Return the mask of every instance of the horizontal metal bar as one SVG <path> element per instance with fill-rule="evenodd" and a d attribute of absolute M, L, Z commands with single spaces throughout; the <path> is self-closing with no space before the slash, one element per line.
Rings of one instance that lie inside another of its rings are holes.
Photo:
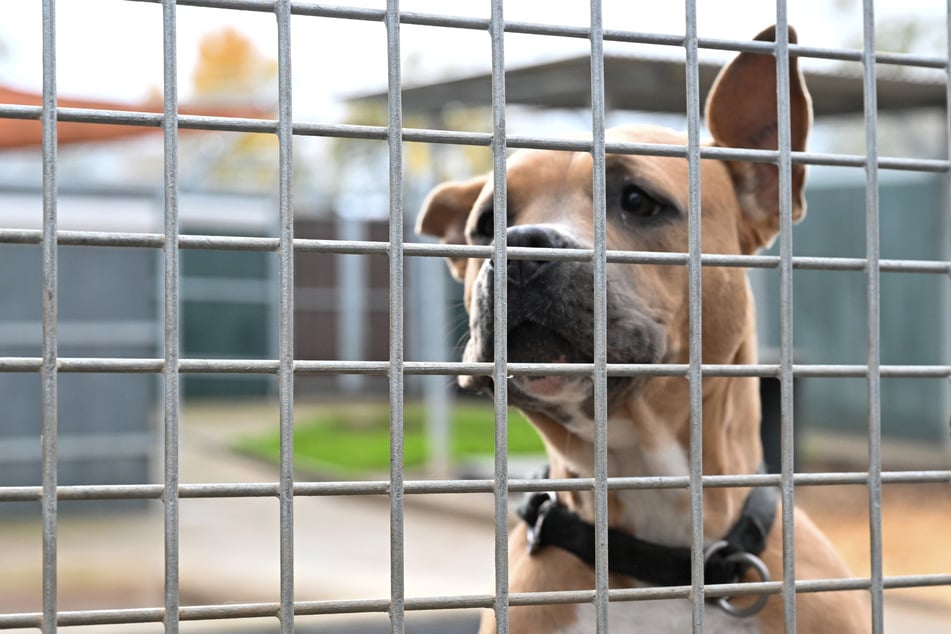
<path fill-rule="evenodd" d="M 74 611 L 65 611 L 57 613 L 57 624 L 62 627 L 160 622 L 164 617 L 164 608 L 138 608 Z M 195 606 L 181 606 L 178 617 L 183 621 L 249 618 L 277 618 L 279 603 L 250 603 Z M 294 602 L 294 614 L 298 616 L 367 613 L 383 613 L 389 609 L 390 601 L 386 599 Z M 412 611 L 483 608 L 492 607 L 493 595 L 461 595 L 457 596 L 405 598 L 405 609 Z M 594 590 L 517 593 L 509 595 L 510 605 L 515 606 L 589 603 L 594 600 Z M 607 598 L 613 602 L 689 598 L 690 586 L 610 589 Z M 705 585 L 705 594 L 709 597 L 774 594 L 781 590 L 781 581 Z M 796 593 L 809 593 L 869 589 L 872 580 L 864 578 L 797 580 L 795 586 Z M 884 589 L 892 589 L 951 585 L 951 574 L 928 574 L 884 577 Z M 40 627 L 41 613 L 12 613 L 0 615 L 0 629 Z"/>
<path fill-rule="evenodd" d="M 162 484 L 131 484 L 127 485 L 67 485 L 57 487 L 58 500 L 84 500 L 161 499 L 164 489 Z M 279 489 L 276 483 L 208 483 L 180 484 L 177 497 L 186 499 L 255 498 L 279 496 Z M 294 496 L 313 497 L 388 495 L 390 486 L 388 481 L 339 481 L 335 482 L 294 482 Z M 423 495 L 492 493 L 494 482 L 489 479 L 467 480 L 421 480 L 404 482 L 404 492 L 408 495 Z M 508 489 L 511 493 L 528 493 L 544 491 L 591 491 L 594 486 L 594 478 L 572 478 L 568 479 L 510 479 Z M 685 489 L 690 485 L 688 476 L 655 476 L 651 477 L 610 477 L 607 481 L 610 490 Z M 865 485 L 870 477 L 867 472 L 829 472 L 825 473 L 796 473 L 793 482 L 798 486 Z M 702 476 L 703 488 L 719 488 L 761 486 L 779 486 L 780 474 L 741 474 L 732 475 Z M 930 483 L 951 484 L 951 470 L 883 471 L 882 480 L 883 484 L 921 484 Z M 41 499 L 41 486 L 19 486 L 15 487 L 0 487 L 0 502 L 34 502 Z"/>
<path fill-rule="evenodd" d="M 306 2 L 293 2 L 290 11 L 295 15 L 378 22 L 383 22 L 386 14 L 384 10 L 345 7 Z M 487 31 L 490 25 L 490 19 L 409 12 L 401 12 L 399 18 L 400 24 Z M 514 21 L 506 21 L 503 29 L 507 33 L 590 39 L 590 28 Z M 603 30 L 602 35 L 604 41 L 685 47 L 684 35 L 650 33 L 621 30 Z M 771 53 L 776 49 L 773 43 L 711 38 L 697 38 L 698 48 L 739 52 L 760 52 Z M 178 0 L 179 5 L 262 12 L 273 12 L 273 2 L 269 0 Z M 864 51 L 857 49 L 829 49 L 789 44 L 788 49 L 792 56 L 862 62 Z M 875 58 L 877 63 L 940 69 L 946 68 L 947 62 L 944 57 L 896 53 L 876 53 Z M 140 2 L 156 3 L 160 0 L 133 0 Z"/>
<path fill-rule="evenodd" d="M 159 113 L 76 108 L 58 108 L 59 121 L 153 127 L 157 129 L 161 127 L 163 115 Z M 178 118 L 178 128 L 190 130 L 248 132 L 277 134 L 277 121 L 272 119 L 239 118 L 180 114 Z M 346 124 L 321 124 L 296 122 L 292 127 L 294 135 L 386 141 L 387 128 L 383 126 L 362 126 Z M 489 147 L 492 134 L 426 129 L 403 128 L 402 136 L 403 141 L 483 146 Z M 507 147 L 591 152 L 592 148 L 591 140 L 516 136 L 508 136 L 506 140 Z M 607 153 L 657 156 L 686 157 L 686 145 L 615 142 L 607 141 L 604 146 Z M 779 155 L 778 151 L 705 146 L 700 148 L 701 158 L 776 163 Z M 876 157 L 875 164 L 882 169 L 944 173 L 949 171 L 949 160 L 891 157 Z M 792 152 L 790 156 L 793 164 L 863 167 L 869 162 L 865 155 L 828 154 L 807 152 Z M 41 107 L 0 104 L 0 118 L 39 119 L 42 113 Z"/>
<path fill-rule="evenodd" d="M 137 609 L 124 609 L 94 610 L 62 612 L 57 612 L 57 626 L 126 624 L 154 622 L 162 621 L 164 614 L 164 608 L 141 608 Z M 0 614 L 0 629 L 35 628 L 42 628 L 42 615 L 38 613 L 13 613 L 11 614 Z"/>
<path fill-rule="evenodd" d="M 58 244 L 65 246 L 95 246 L 161 248 L 164 242 L 163 234 L 110 232 L 59 231 Z M 277 238 L 199 235 L 180 235 L 179 247 L 183 249 L 222 250 L 273 252 L 279 248 Z M 389 250 L 388 242 L 333 240 L 294 239 L 294 252 L 343 255 L 387 255 Z M 419 243 L 405 243 L 404 254 L 416 257 L 456 257 L 491 258 L 492 246 Z M 507 252 L 511 260 L 592 261 L 594 250 L 510 247 Z M 609 263 L 676 265 L 686 265 L 687 253 L 609 250 L 606 255 Z M 779 256 L 703 254 L 701 260 L 704 266 L 759 268 L 769 269 L 779 267 Z M 867 264 L 866 258 L 822 257 L 800 257 L 792 258 L 794 268 L 808 270 L 864 271 Z M 951 261 L 884 259 L 879 262 L 882 272 L 921 273 L 945 275 L 951 272 Z M 42 237 L 41 230 L 0 229 L 0 244 L 39 244 Z"/>
<path fill-rule="evenodd" d="M 60 231 L 56 232 L 59 245 L 80 246 L 100 246 L 160 248 L 164 242 L 164 237 L 159 234 L 124 232 Z M 42 238 L 40 230 L 23 229 L 5 229 L 0 229 L 0 243 L 34 245 L 40 244 Z M 249 244 L 241 249 L 251 249 Z"/>
<path fill-rule="evenodd" d="M 119 110 L 95 108 L 61 107 L 56 109 L 58 121 L 63 122 L 116 125 L 162 128 L 164 113 L 129 110 Z M 177 118 L 180 128 L 217 131 L 252 132 L 277 134 L 277 123 L 275 119 L 179 114 Z M 41 106 L 28 106 L 3 103 L 0 107 L 0 117 L 4 118 L 30 120 L 40 118 L 42 111 Z"/>
<path fill-rule="evenodd" d="M 164 369 L 164 359 L 130 358 L 59 357 L 58 371 L 70 373 L 158 373 Z M 276 374 L 279 361 L 270 359 L 180 359 L 179 371 L 186 374 L 210 373 L 223 374 Z M 385 376 L 391 369 L 388 361 L 295 360 L 293 369 L 297 375 L 357 374 Z M 492 375 L 493 363 L 437 362 L 405 362 L 403 368 L 406 375 Z M 590 376 L 594 366 L 589 363 L 509 363 L 506 368 L 511 376 L 551 375 L 556 376 Z M 609 377 L 649 376 L 687 376 L 687 364 L 623 364 L 610 363 L 606 366 Z M 792 369 L 795 377 L 821 377 L 862 378 L 868 375 L 868 365 L 820 364 L 795 364 Z M 739 377 L 771 377 L 779 375 L 780 367 L 776 364 L 734 365 L 730 364 L 704 364 L 702 368 L 704 376 Z M 951 376 L 951 365 L 882 365 L 880 376 L 902 378 L 946 378 Z M 0 372 L 39 372 L 42 362 L 40 357 L 7 357 L 0 357 Z"/>
<path fill-rule="evenodd" d="M 789 43 L 787 47 L 792 57 L 862 62 L 864 58 L 864 52 L 860 49 L 842 48 L 815 47 Z M 943 57 L 890 52 L 876 52 L 875 59 L 878 63 L 890 65 L 913 66 L 936 69 L 943 69 L 947 67 L 947 60 Z M 771 53 L 775 47 L 769 42 L 754 42 L 742 43 L 724 39 L 706 38 L 698 38 L 699 47 L 714 50 L 757 52 Z M 742 49 L 737 44 L 743 44 Z"/>

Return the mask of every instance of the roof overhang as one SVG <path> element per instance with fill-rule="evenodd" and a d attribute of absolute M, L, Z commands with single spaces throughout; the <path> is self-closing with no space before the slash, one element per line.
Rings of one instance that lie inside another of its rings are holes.
<path fill-rule="evenodd" d="M 605 102 L 608 109 L 681 114 L 685 113 L 686 93 L 685 64 L 681 60 L 627 55 L 606 55 L 604 59 Z M 590 107 L 590 56 L 581 56 L 544 63 L 506 69 L 506 103 L 554 109 L 578 109 Z M 487 73 L 402 88 L 402 105 L 405 112 L 435 113 L 452 106 L 490 106 L 492 75 Z M 946 83 L 941 80 L 909 78 L 908 73 L 890 72 L 893 68 L 880 66 L 877 89 L 879 111 L 892 111 L 947 107 Z M 864 107 L 863 82 L 860 74 L 826 71 L 805 71 L 806 80 L 813 98 L 815 116 L 842 115 L 862 113 Z M 699 77 L 701 100 L 705 98 L 722 65 L 718 62 L 699 62 Z M 352 97 L 351 102 L 385 100 L 385 92 Z"/>
<path fill-rule="evenodd" d="M 57 145 L 80 143 L 111 141 L 158 133 L 162 128 L 142 126 L 60 121 L 57 126 Z M 27 118 L 9 118 L 0 112 L 0 150 L 40 147 L 43 142 L 42 125 L 38 116 Z M 150 102 L 135 104 L 116 102 L 57 97 L 57 107 L 110 111 L 157 113 L 162 111 L 162 103 Z M 263 111 L 257 108 L 210 105 L 206 106 L 182 104 L 178 111 L 183 114 L 235 117 L 262 117 Z M 43 102 L 43 95 L 36 93 L 23 91 L 0 85 L 0 106 L 26 106 L 38 109 Z"/>

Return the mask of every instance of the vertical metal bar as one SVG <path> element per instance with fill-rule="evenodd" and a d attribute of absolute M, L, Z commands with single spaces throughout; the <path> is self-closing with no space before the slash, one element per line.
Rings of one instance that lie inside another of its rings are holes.
<path fill-rule="evenodd" d="M 178 203 L 178 148 L 176 26 L 176 8 L 174 0 L 163 0 L 164 121 L 164 241 L 163 248 L 164 270 L 164 450 L 165 454 L 164 473 L 165 587 L 165 631 L 171 634 L 178 633 L 180 600 L 179 585 L 179 441 L 180 437 L 179 396 L 179 355 L 180 351 L 179 326 L 179 257 L 178 240 L 179 226 Z"/>
<path fill-rule="evenodd" d="M 389 276 L 390 346 L 389 386 L 390 398 L 390 544 L 391 603 L 390 607 L 391 631 L 395 634 L 404 632 L 405 601 L 404 574 L 404 493 L 403 489 L 404 353 L 404 307 L 403 206 L 402 202 L 403 186 L 402 116 L 400 50 L 400 17 L 399 0 L 387 0 L 385 23 L 387 32 L 388 76 L 389 213 Z"/>
<path fill-rule="evenodd" d="M 608 566 L 607 413 L 607 332 L 606 189 L 604 64 L 602 7 L 601 0 L 591 0 L 590 15 L 593 184 L 592 184 L 594 219 L 593 269 L 594 287 L 594 331 L 593 335 L 594 369 L 593 373 L 595 440 L 594 450 L 595 538 L 595 596 L 596 632 L 608 633 L 609 604 L 608 599 L 609 579 Z"/>
<path fill-rule="evenodd" d="M 43 199 L 42 282 L 42 359 L 41 375 L 42 389 L 42 545 L 42 629 L 46 634 L 55 632 L 57 627 L 57 531 L 58 512 L 57 495 L 58 473 L 58 454 L 57 450 L 58 424 L 57 322 L 58 314 L 57 287 L 58 260 L 57 237 L 57 103 L 56 76 L 55 0 L 44 0 L 42 9 L 43 51 L 42 167 L 43 173 L 42 195 Z"/>
<path fill-rule="evenodd" d="M 946 11 L 946 74 L 946 100 L 945 105 L 947 113 L 951 113 L 951 0 L 947 0 Z M 946 117 L 946 158 L 951 159 L 951 117 Z M 947 314 L 951 314 L 951 268 L 947 275 Z M 946 200 L 951 202 L 951 173 L 945 176 Z M 951 376 L 947 376 L 949 397 L 947 401 L 951 406 Z M 946 352 L 951 361 L 951 336 L 948 337 L 949 348 Z M 951 246 L 945 254 L 951 261 Z M 948 230 L 951 230 L 951 218 L 949 220 Z"/>
<path fill-rule="evenodd" d="M 701 260 L 702 240 L 701 232 L 700 111 L 697 19 L 695 0 L 686 0 L 686 29 L 684 46 L 686 50 L 686 82 L 688 137 L 687 159 L 688 163 L 688 254 L 689 346 L 688 374 L 690 405 L 690 440 L 689 444 L 690 500 L 692 537 L 691 541 L 692 617 L 693 633 L 703 632 L 705 594 L 704 585 L 704 550 L 702 468 L 702 274 Z"/>
<path fill-rule="evenodd" d="M 868 451 L 868 483 L 872 616 L 872 633 L 879 634 L 883 633 L 883 597 L 881 485 L 881 407 L 880 346 L 880 262 L 877 127 L 877 103 L 874 6 L 873 0 L 863 0 L 863 72 L 866 143 L 866 219 L 867 345 L 867 389 L 869 446 Z"/>
<path fill-rule="evenodd" d="M 290 0 L 279 0 L 275 5 L 278 42 L 278 120 L 277 133 L 279 145 L 279 231 L 278 276 L 279 298 L 278 347 L 279 360 L 278 387 L 280 414 L 280 475 L 279 498 L 280 562 L 280 601 L 279 616 L 282 634 L 291 634 L 294 630 L 294 462 L 293 414 L 294 398 L 294 225 L 292 197 L 292 178 L 293 162 Z"/>
<path fill-rule="evenodd" d="M 505 84 L 503 0 L 492 0 L 490 26 L 492 68 L 493 158 L 494 212 L 493 272 L 494 350 L 493 380 L 494 384 L 494 421 L 495 437 L 494 460 L 495 538 L 495 612 L 497 633 L 508 634 L 509 585 L 507 552 L 508 538 L 507 519 L 508 515 L 507 408 L 507 257 L 506 249 L 507 212 Z"/>
<path fill-rule="evenodd" d="M 785 631 L 796 632 L 794 497 L 795 448 L 794 443 L 794 383 L 792 369 L 794 356 L 793 339 L 793 280 L 792 257 L 793 252 L 791 178 L 790 69 L 788 51 L 789 39 L 786 0 L 776 0 L 776 48 L 777 112 L 779 201 L 780 295 L 780 331 L 781 473 L 783 576 L 783 599 Z"/>

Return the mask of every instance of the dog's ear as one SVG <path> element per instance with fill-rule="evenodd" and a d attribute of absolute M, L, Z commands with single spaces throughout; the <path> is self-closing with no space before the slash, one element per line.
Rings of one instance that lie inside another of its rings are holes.
<path fill-rule="evenodd" d="M 416 226 L 416 234 L 438 237 L 443 243 L 454 244 L 465 244 L 465 227 L 468 216 L 479 194 L 487 181 L 488 177 L 484 175 L 465 181 L 453 181 L 441 184 L 432 190 L 423 202 Z M 448 263 L 454 278 L 463 281 L 468 258 L 457 258 L 449 257 Z"/>
<path fill-rule="evenodd" d="M 712 87 L 706 108 L 707 124 L 716 145 L 726 147 L 777 150 L 778 143 L 777 88 L 776 59 L 774 55 L 743 52 L 721 72 Z M 778 167 L 772 163 L 728 161 L 744 216 L 741 226 L 741 246 L 744 253 L 751 253 L 771 243 L 779 228 L 779 182 Z M 796 57 L 789 57 L 790 99 L 789 109 L 792 151 L 801 151 L 805 149 L 812 118 L 811 100 Z M 805 216 L 806 205 L 803 196 L 806 172 L 805 165 L 792 165 L 792 217 L 795 222 Z M 775 41 L 775 27 L 770 27 L 755 37 L 760 41 Z M 795 30 L 789 28 L 789 43 L 797 42 Z"/>

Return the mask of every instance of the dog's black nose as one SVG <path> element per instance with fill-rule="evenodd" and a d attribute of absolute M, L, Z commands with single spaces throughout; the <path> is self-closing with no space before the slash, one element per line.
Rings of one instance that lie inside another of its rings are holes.
<path fill-rule="evenodd" d="M 523 225 L 509 228 L 507 232 L 507 247 L 566 248 L 565 239 L 556 231 L 547 227 L 531 225 Z M 541 259 L 533 260 L 514 259 L 510 256 L 508 262 L 508 275 L 509 283 L 521 287 L 528 285 L 553 264 L 554 262 Z"/>

